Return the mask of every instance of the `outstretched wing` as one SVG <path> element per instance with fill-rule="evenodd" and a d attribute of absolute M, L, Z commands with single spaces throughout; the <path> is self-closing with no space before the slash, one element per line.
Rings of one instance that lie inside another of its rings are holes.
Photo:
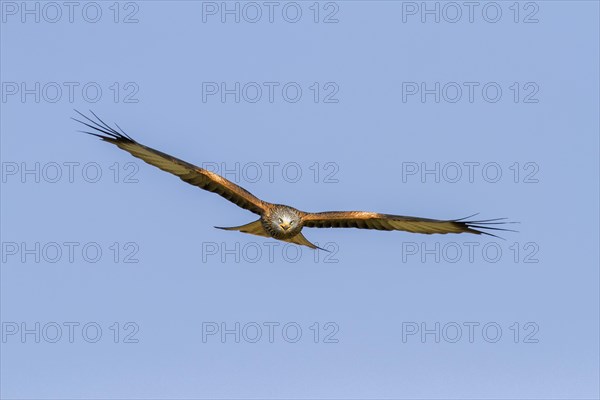
<path fill-rule="evenodd" d="M 105 141 L 113 144 L 152 165 L 177 176 L 185 182 L 220 195 L 240 207 L 248 210 L 259 215 L 263 213 L 268 204 L 259 199 L 246 190 L 217 174 L 138 143 L 122 131 L 119 126 L 115 124 L 122 132 L 118 132 L 105 123 L 92 112 L 97 121 L 90 118 L 75 110 L 86 122 L 73 118 L 76 121 L 92 129 L 92 132 L 82 131 L 100 138 Z"/>
<path fill-rule="evenodd" d="M 472 217 L 454 220 L 440 220 L 406 216 L 391 215 L 360 211 L 337 212 L 305 213 L 302 218 L 304 227 L 325 228 L 349 228 L 370 229 L 391 231 L 396 230 L 427 234 L 465 233 L 494 235 L 479 229 L 500 230 L 509 230 L 493 226 L 509 222 L 502 222 L 503 218 L 487 220 L 467 220 Z"/>

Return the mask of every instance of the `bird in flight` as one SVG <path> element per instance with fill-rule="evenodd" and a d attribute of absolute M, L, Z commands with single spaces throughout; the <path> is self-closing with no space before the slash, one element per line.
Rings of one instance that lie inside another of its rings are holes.
<path fill-rule="evenodd" d="M 107 124 L 91 111 L 93 119 L 75 110 L 84 120 L 71 118 L 93 130 L 81 132 L 96 136 L 105 141 L 113 144 L 145 162 L 177 176 L 183 181 L 219 195 L 240 207 L 258 215 L 260 219 L 244 225 L 233 227 L 215 227 L 221 229 L 238 231 L 259 236 L 268 237 L 295 244 L 307 246 L 313 249 L 322 249 L 308 241 L 301 232 L 303 228 L 353 228 L 392 231 L 403 231 L 426 234 L 469 233 L 497 236 L 484 230 L 509 231 L 496 225 L 509 224 L 502 218 L 483 220 L 470 220 L 473 216 L 452 220 L 440 220 L 407 216 L 393 215 L 362 211 L 335 211 L 310 213 L 285 205 L 269 203 L 260 199 L 236 184 L 217 174 L 141 144 L 130 137 L 116 124 L 118 131 Z"/>

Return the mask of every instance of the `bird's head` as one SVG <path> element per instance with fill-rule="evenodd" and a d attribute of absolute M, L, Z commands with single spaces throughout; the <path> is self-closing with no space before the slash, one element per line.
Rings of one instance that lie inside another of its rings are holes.
<path fill-rule="evenodd" d="M 270 219 L 271 225 L 278 233 L 282 234 L 286 234 L 297 233 L 301 228 L 300 220 L 300 216 L 292 209 L 288 207 L 282 207 L 274 210 L 271 215 Z"/>

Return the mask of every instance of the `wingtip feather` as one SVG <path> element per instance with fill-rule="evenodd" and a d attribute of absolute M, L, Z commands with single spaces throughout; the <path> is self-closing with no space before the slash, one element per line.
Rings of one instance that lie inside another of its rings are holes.
<path fill-rule="evenodd" d="M 111 127 L 101 119 L 91 110 L 88 111 L 97 119 L 95 120 L 87 116 L 76 109 L 74 109 L 75 112 L 85 120 L 83 120 L 73 117 L 71 119 L 91 129 L 98 133 L 93 133 L 86 131 L 79 131 L 81 132 L 94 135 L 102 139 L 113 143 L 120 142 L 136 142 L 117 125 L 120 132 Z"/>

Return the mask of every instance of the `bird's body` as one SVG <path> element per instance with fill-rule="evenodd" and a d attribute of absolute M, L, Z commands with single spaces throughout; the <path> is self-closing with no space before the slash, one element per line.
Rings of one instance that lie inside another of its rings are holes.
<path fill-rule="evenodd" d="M 313 213 L 302 211 L 286 205 L 269 203 L 258 198 L 243 188 L 217 174 L 138 143 L 122 131 L 118 132 L 102 121 L 92 112 L 97 122 L 78 112 L 87 122 L 74 119 L 96 132 L 87 132 L 117 146 L 148 163 L 177 176 L 185 182 L 220 195 L 233 203 L 258 215 L 259 219 L 248 224 L 236 227 L 218 228 L 228 230 L 235 230 L 245 233 L 272 238 L 313 248 L 318 248 L 304 237 L 301 231 L 304 227 L 319 228 L 351 228 L 385 230 L 399 230 L 417 233 L 431 234 L 436 233 L 465 233 L 493 235 L 479 229 L 506 230 L 492 225 L 505 224 L 498 219 L 474 221 L 467 218 L 452 220 L 441 220 L 359 211 L 340 211 Z"/>

